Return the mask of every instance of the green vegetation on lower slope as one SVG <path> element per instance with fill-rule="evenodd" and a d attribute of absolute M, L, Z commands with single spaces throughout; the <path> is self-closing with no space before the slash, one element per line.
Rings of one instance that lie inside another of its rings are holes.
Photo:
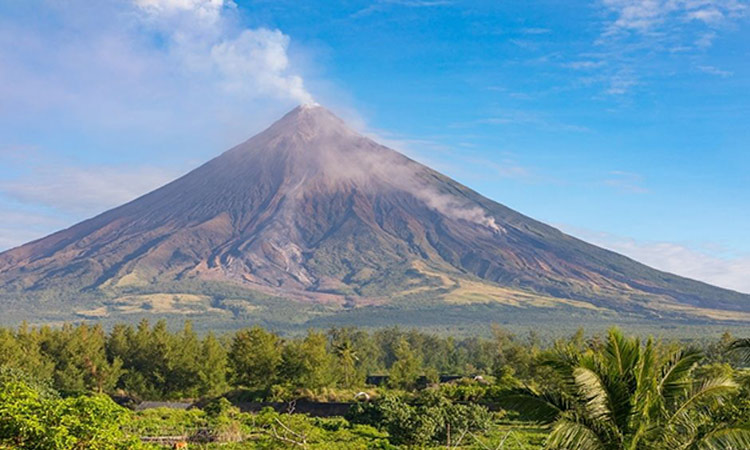
<path fill-rule="evenodd" d="M 514 291 L 464 278 L 458 285 L 450 289 L 421 285 L 387 301 L 359 304 L 317 303 L 313 301 L 294 301 L 245 288 L 234 284 L 193 280 L 156 286 L 134 286 L 91 291 L 83 293 L 50 291 L 39 291 L 0 298 L 3 308 L 0 326 L 6 326 L 26 321 L 30 323 L 58 325 L 67 322 L 83 320 L 95 321 L 109 327 L 119 322 L 136 322 L 143 319 L 153 320 L 163 318 L 172 326 L 178 326 L 187 319 L 195 320 L 199 330 L 230 331 L 253 325 L 259 325 L 285 333 L 297 334 L 311 327 L 352 326 L 371 329 L 397 325 L 456 335 L 487 335 L 491 324 L 497 323 L 520 334 L 532 328 L 549 338 L 571 333 L 584 324 L 590 331 L 602 331 L 614 324 L 628 328 L 639 334 L 653 334 L 684 338 L 707 335 L 718 336 L 724 329 L 742 330 L 748 323 L 734 313 L 720 320 L 673 310 L 663 317 L 649 310 L 626 313 L 519 291 Z"/>

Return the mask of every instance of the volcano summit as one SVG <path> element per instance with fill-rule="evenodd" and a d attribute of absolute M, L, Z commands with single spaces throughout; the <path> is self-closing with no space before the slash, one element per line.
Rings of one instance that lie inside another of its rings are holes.
<path fill-rule="evenodd" d="M 0 307 L 12 319 L 68 320 L 75 317 L 118 318 L 154 315 L 204 315 L 223 320 L 298 322 L 365 311 L 375 317 L 379 312 L 420 307 L 435 312 L 479 305 L 497 305 L 492 321 L 511 311 L 567 312 L 652 319 L 750 321 L 750 296 L 651 269 L 630 259 L 579 240 L 488 199 L 445 176 L 359 134 L 322 106 L 300 106 L 259 134 L 178 179 L 131 202 L 52 235 L 0 254 Z"/>

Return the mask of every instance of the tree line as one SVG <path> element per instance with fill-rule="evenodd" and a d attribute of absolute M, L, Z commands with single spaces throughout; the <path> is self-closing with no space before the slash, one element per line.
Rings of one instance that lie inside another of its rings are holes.
<path fill-rule="evenodd" d="M 533 356 L 542 348 L 534 336 L 520 338 L 495 328 L 491 339 L 473 337 L 461 339 L 396 328 L 368 332 L 352 328 L 335 328 L 325 331 L 310 330 L 305 336 L 283 337 L 258 326 L 223 335 L 211 333 L 199 336 L 188 321 L 179 331 L 171 331 L 164 320 L 153 323 L 143 319 L 138 325 L 116 324 L 108 331 L 101 326 L 87 324 L 33 327 L 24 324 L 16 329 L 0 328 L 0 365 L 20 369 L 35 379 L 49 382 L 58 391 L 71 394 L 86 392 L 120 393 L 148 400 L 210 397 L 238 388 L 256 392 L 262 397 L 279 390 L 335 388 L 351 389 L 364 387 L 367 374 L 388 375 L 388 385 L 393 388 L 412 389 L 420 378 L 435 379 L 441 374 L 470 376 L 490 375 L 511 369 L 516 376 L 527 377 L 531 373 Z"/>
<path fill-rule="evenodd" d="M 67 324 L 60 327 L 33 327 L 23 324 L 16 329 L 0 328 L 0 366 L 19 369 L 35 379 L 50 383 L 53 388 L 63 393 L 93 392 L 128 395 L 134 398 L 150 400 L 213 397 L 238 388 L 255 393 L 257 398 L 269 398 L 273 393 L 305 390 L 364 388 L 367 375 L 387 375 L 388 387 L 407 390 L 415 388 L 419 379 L 436 380 L 440 374 L 460 376 L 490 376 L 499 379 L 513 378 L 525 382 L 539 376 L 538 356 L 547 349 L 534 334 L 520 337 L 493 326 L 491 338 L 474 337 L 458 338 L 396 328 L 382 329 L 370 332 L 354 328 L 332 328 L 326 331 L 310 330 L 304 336 L 284 337 L 257 326 L 222 335 L 209 333 L 199 337 L 188 320 L 180 330 L 171 331 L 164 320 L 152 324 L 146 319 L 135 325 L 117 324 L 107 331 L 101 325 Z M 707 362 L 725 362 L 727 356 L 724 350 L 734 339 L 726 333 L 721 339 L 704 347 Z M 604 336 L 587 337 L 580 331 L 565 340 L 568 344 L 597 346 Z"/>

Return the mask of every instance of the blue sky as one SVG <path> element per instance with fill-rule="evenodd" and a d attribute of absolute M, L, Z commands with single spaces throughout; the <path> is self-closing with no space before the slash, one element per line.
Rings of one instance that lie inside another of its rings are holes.
<path fill-rule="evenodd" d="M 647 0 L 527 1 L 395 0 L 334 2 L 191 0 L 0 1 L 0 218 L 0 250 L 37 238 L 145 193 L 256 133 L 297 103 L 315 99 L 376 139 L 442 171 L 491 198 L 587 240 L 621 252 L 659 268 L 750 293 L 750 0 Z"/>

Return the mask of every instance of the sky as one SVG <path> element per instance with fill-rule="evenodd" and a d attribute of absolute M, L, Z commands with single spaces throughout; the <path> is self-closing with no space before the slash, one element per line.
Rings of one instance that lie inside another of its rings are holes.
<path fill-rule="evenodd" d="M 0 251 L 66 227 L 150 191 L 260 131 L 299 103 L 319 102 L 371 137 L 443 172 L 488 197 L 585 240 L 622 253 L 657 268 L 750 294 L 750 0 L 629 0 L 549 1 L 377 0 L 373 1 L 207 0 L 0 0 Z"/>

